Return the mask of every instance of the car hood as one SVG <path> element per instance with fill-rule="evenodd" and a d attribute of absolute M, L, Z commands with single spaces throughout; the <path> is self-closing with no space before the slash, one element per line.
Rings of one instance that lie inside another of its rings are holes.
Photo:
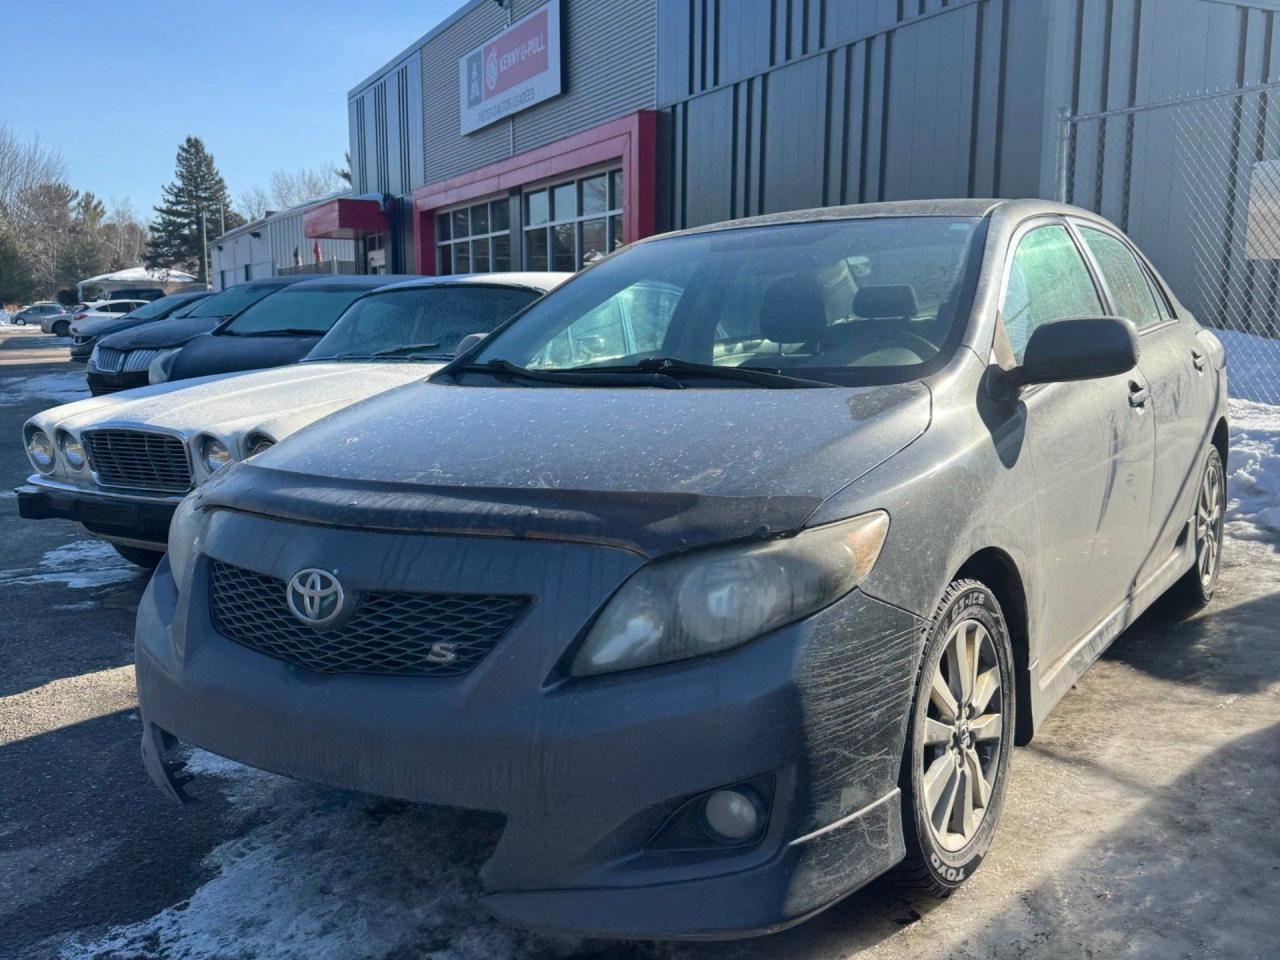
<path fill-rule="evenodd" d="M 88 317 L 72 324 L 72 334 L 84 336 L 102 337 L 151 322 L 155 322 L 153 318 L 129 319 L 118 316 L 105 316 L 98 317 Z"/>
<path fill-rule="evenodd" d="M 169 372 L 169 379 L 177 380 L 235 371 L 263 369 L 294 363 L 307 354 L 321 339 L 321 335 L 239 336 L 210 333 L 193 338 L 183 346 L 181 353 L 173 360 Z"/>
<path fill-rule="evenodd" d="M 168 319 L 160 323 L 150 323 L 110 335 L 99 341 L 101 346 L 124 351 L 139 349 L 165 349 L 180 346 L 192 338 L 212 330 L 224 318 L 212 317 Z"/>
<path fill-rule="evenodd" d="M 262 429 L 278 439 L 327 413 L 383 391 L 425 377 L 441 365 L 418 363 L 342 363 L 316 362 L 229 376 L 219 376 L 149 386 L 79 401 L 47 411 L 39 418 L 53 426 L 76 432 L 101 426 L 155 428 L 191 436 L 200 431 L 229 437 L 241 430 Z"/>
<path fill-rule="evenodd" d="M 338 414 L 216 479 L 201 491 L 202 503 L 302 521 L 360 528 L 579 540 L 626 547 L 650 556 L 720 541 L 795 531 L 829 496 L 892 456 L 922 434 L 930 422 L 930 393 L 924 384 L 806 390 L 474 387 L 425 382 L 405 386 Z"/>

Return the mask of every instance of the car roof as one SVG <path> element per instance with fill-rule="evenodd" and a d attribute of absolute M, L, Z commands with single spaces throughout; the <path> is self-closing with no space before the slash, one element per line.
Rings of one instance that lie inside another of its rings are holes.
<path fill-rule="evenodd" d="M 663 238 L 761 226 L 855 219 L 911 217 L 985 218 L 998 213 L 1026 216 L 1045 215 L 1068 215 L 1098 220 L 1098 214 L 1070 205 L 1038 199 L 954 198 L 892 201 L 795 210 L 715 223 L 659 235 L 638 241 L 644 243 Z"/>
<path fill-rule="evenodd" d="M 412 275 L 371 275 L 356 274 L 352 275 L 327 275 L 299 280 L 294 285 L 306 288 L 320 288 L 331 287 L 343 289 L 374 289 L 412 279 Z"/>
<path fill-rule="evenodd" d="M 574 275 L 569 272 L 525 271 L 457 274 L 415 277 L 404 282 L 397 283 L 386 289 L 399 289 L 443 285 L 467 285 L 506 286 L 538 290 L 544 292 L 550 291 Z"/>

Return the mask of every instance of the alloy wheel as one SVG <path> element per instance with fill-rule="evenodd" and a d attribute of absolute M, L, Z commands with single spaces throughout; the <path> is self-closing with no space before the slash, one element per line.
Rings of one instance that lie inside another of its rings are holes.
<path fill-rule="evenodd" d="M 935 842 L 949 853 L 961 850 L 974 838 L 989 808 L 998 773 L 1003 725 L 1000 671 L 993 639 L 984 625 L 974 618 L 957 622 L 949 632 L 930 685 L 921 757 L 923 797 L 929 829 Z"/>
<path fill-rule="evenodd" d="M 1207 588 L 1212 585 L 1217 566 L 1223 532 L 1224 510 L 1224 495 L 1222 472 L 1214 459 L 1205 472 L 1197 502 L 1195 521 L 1195 530 L 1198 572 L 1202 585 Z"/>

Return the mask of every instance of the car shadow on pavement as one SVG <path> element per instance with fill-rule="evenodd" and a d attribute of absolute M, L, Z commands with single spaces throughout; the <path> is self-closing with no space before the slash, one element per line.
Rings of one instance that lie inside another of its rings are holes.
<path fill-rule="evenodd" d="M 0 745 L 0 951 L 4 957 L 43 957 L 56 953 L 49 940 L 71 932 L 148 917 L 188 896 L 210 873 L 201 863 L 208 851 L 230 838 L 236 828 L 223 814 L 228 804 L 216 791 L 205 796 L 200 804 L 184 808 L 166 799 L 147 779 L 138 756 L 140 726 L 135 709 L 125 709 Z"/>
<path fill-rule="evenodd" d="M 1234 576 L 1224 581 L 1210 606 L 1188 617 L 1175 595 L 1165 594 L 1116 641 L 1103 657 L 1125 663 L 1153 677 L 1231 694 L 1260 693 L 1280 678 L 1280 583 L 1276 582 L 1277 563 L 1273 555 L 1266 567 L 1233 560 Z"/>

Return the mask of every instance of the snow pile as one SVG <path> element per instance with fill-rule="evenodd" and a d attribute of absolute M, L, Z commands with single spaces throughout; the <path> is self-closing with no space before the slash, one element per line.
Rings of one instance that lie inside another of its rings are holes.
<path fill-rule="evenodd" d="M 311 785 L 263 773 L 194 749 L 188 770 L 217 780 L 246 829 L 241 835 L 214 848 L 204 862 L 216 872 L 191 898 L 138 923 L 115 927 L 96 939 L 77 938 L 63 945 L 61 959 L 166 957 L 187 959 L 238 957 L 309 960 L 418 957 L 436 960 L 495 960 L 569 956 L 581 942 L 539 937 L 502 927 L 480 907 L 478 870 L 498 838 L 502 823 L 492 816 L 419 806 Z"/>
<path fill-rule="evenodd" d="M 99 540 L 82 539 L 69 542 L 45 553 L 35 569 L 0 570 L 0 585 L 26 585 L 55 584 L 77 589 L 96 588 L 133 580 L 145 575 L 141 569 L 124 560 L 109 543 Z"/>
<path fill-rule="evenodd" d="M 1280 542 L 1280 406 L 1233 399 L 1228 406 L 1231 431 L 1228 470 L 1228 508 L 1226 530 L 1230 536 L 1241 539 Z"/>
<path fill-rule="evenodd" d="M 83 371 L 78 370 L 32 377 L 12 377 L 0 379 L 0 405 L 12 405 L 35 399 L 45 399 L 65 403 L 87 398 L 89 393 Z"/>

